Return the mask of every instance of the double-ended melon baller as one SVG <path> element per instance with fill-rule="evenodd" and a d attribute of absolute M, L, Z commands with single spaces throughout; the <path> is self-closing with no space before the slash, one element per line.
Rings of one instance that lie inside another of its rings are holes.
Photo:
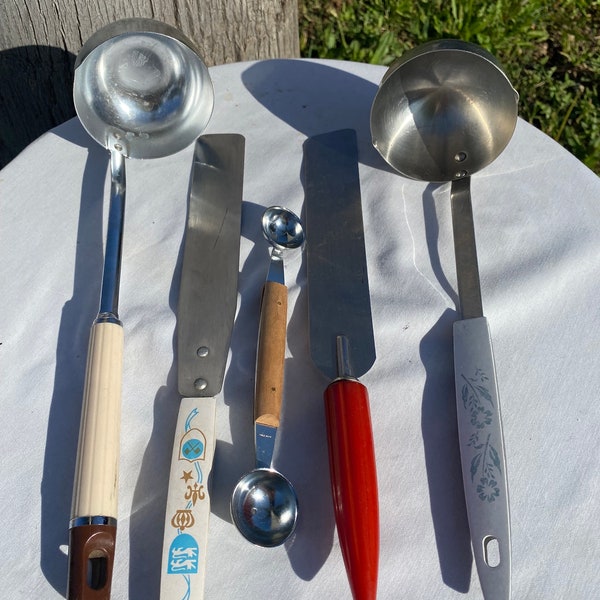
<path fill-rule="evenodd" d="M 288 209 L 274 205 L 264 211 L 262 222 L 263 235 L 272 247 L 268 274 L 262 293 L 256 364 L 256 378 L 254 404 L 254 421 L 256 468 L 242 477 L 234 489 L 231 500 L 231 516 L 238 530 L 250 542 L 263 547 L 274 547 L 283 544 L 292 534 L 296 525 L 298 510 L 297 496 L 291 482 L 271 466 L 279 423 L 283 395 L 285 350 L 287 322 L 287 288 L 285 284 L 283 256 L 286 252 L 301 249 L 304 243 L 304 232 L 300 218 Z"/>
<path fill-rule="evenodd" d="M 192 144 L 208 124 L 213 108 L 214 94 L 208 70 L 191 41 L 174 28 L 151 19 L 124 19 L 98 30 L 83 46 L 76 60 L 73 92 L 76 112 L 85 129 L 98 143 L 110 151 L 111 192 L 99 314 L 92 326 L 88 353 L 70 527 L 68 599 L 105 599 L 110 597 L 116 535 L 123 336 L 123 329 L 118 314 L 118 305 L 126 187 L 125 158 L 147 159 L 163 157 L 177 152 Z"/>
<path fill-rule="evenodd" d="M 511 591 L 511 557 L 508 489 L 500 409 L 491 339 L 487 321 L 483 314 L 470 189 L 470 177 L 496 159 L 510 141 L 516 126 L 518 110 L 518 95 L 493 56 L 476 45 L 456 40 L 442 40 L 420 46 L 406 53 L 390 67 L 384 76 L 372 105 L 370 122 L 373 144 L 385 160 L 402 175 L 413 179 L 436 182 L 451 182 L 452 219 L 461 320 L 455 321 L 453 329 L 456 402 L 464 489 L 473 551 L 484 598 L 488 600 L 509 600 Z"/>

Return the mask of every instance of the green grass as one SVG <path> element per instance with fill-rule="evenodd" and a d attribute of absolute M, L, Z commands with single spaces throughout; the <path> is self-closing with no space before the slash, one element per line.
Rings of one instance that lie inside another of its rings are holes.
<path fill-rule="evenodd" d="M 600 0 L 561 0 L 557 2 L 536 0 L 501 0 L 496 2 L 445 0 L 331 0 L 324 2 L 317 0 L 299 0 L 301 54 L 305 57 L 331 58 L 387 65 L 408 49 L 430 40 L 444 38 L 458 38 L 478 44 L 497 57 L 520 96 L 520 115 L 565 147 L 595 172 L 600 175 Z"/>

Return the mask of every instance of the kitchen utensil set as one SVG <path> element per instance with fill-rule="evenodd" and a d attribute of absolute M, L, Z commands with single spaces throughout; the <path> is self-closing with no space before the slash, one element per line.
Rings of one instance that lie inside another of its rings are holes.
<path fill-rule="evenodd" d="M 165 518 L 160 598 L 203 599 L 210 509 L 209 479 L 215 447 L 215 398 L 222 388 L 237 302 L 245 139 L 237 134 L 200 135 L 210 119 L 213 101 L 211 80 L 192 43 L 171 27 L 146 19 L 127 19 L 100 30 L 85 44 L 76 62 L 74 95 L 77 112 L 87 131 L 111 153 L 111 198 L 100 311 L 92 327 L 86 376 L 70 530 L 69 599 L 109 599 L 116 537 L 120 394 L 123 334 L 117 311 L 125 196 L 125 158 L 155 158 L 176 152 L 195 141 L 177 318 L 179 414 L 174 439 Z M 470 193 L 470 176 L 496 158 L 511 138 L 516 122 L 518 96 L 493 58 L 474 45 L 448 40 L 417 48 L 389 67 L 370 110 L 374 148 L 403 176 L 432 181 L 452 181 L 451 199 L 461 318 L 454 326 L 455 379 L 463 479 L 473 550 L 485 599 L 510 599 L 510 530 L 506 468 L 500 411 L 490 335 L 482 309 Z M 362 214 L 356 133 L 350 129 L 317 134 L 304 143 L 304 168 L 310 353 L 315 366 L 330 380 L 324 395 L 332 494 L 337 531 L 353 599 L 376 599 L 379 556 L 379 518 L 377 474 L 368 393 L 358 379 L 372 367 L 376 359 Z M 247 540 L 266 547 L 281 545 L 294 533 L 299 505 L 293 485 L 271 466 L 282 401 L 287 318 L 287 294 L 283 265 L 284 252 L 304 248 L 305 231 L 297 215 L 276 205 L 264 211 L 263 232 L 273 251 L 262 294 L 256 366 L 255 423 L 256 468 L 240 480 L 231 499 L 232 520 Z M 494 480 L 486 493 L 479 488 Z"/>

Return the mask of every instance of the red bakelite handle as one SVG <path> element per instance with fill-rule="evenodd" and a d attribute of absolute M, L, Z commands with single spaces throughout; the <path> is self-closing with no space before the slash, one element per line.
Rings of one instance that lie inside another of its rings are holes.
<path fill-rule="evenodd" d="M 377 478 L 372 430 L 367 388 L 356 380 L 340 379 L 330 384 L 325 392 L 325 401 L 332 491 L 337 529 L 345 565 L 354 600 L 372 600 L 376 599 L 379 555 L 379 519 Z"/>

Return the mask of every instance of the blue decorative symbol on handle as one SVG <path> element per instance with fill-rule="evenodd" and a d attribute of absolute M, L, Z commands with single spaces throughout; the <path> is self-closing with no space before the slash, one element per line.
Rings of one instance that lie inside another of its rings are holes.
<path fill-rule="evenodd" d="M 199 429 L 191 429 L 185 433 L 181 440 L 180 447 L 180 459 L 181 459 L 191 462 L 198 460 L 204 460 L 205 456 L 206 442 L 204 434 Z"/>
<path fill-rule="evenodd" d="M 198 572 L 199 549 L 196 541 L 194 537 L 188 534 L 183 533 L 178 535 L 173 541 L 169 550 L 169 555 L 168 574 L 190 574 Z"/>

